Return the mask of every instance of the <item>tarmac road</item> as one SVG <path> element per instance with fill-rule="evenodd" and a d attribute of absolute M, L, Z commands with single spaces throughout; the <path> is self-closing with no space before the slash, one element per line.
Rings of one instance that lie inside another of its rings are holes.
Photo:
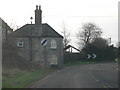
<path fill-rule="evenodd" d="M 49 75 L 50 76 L 47 76 L 41 80 L 39 80 L 34 83 L 29 87 L 32 88 L 118 88 L 118 69 L 117 71 L 118 64 L 116 63 L 101 63 L 97 64 L 92 64 L 82 65 L 70 67 L 65 68 Z"/>

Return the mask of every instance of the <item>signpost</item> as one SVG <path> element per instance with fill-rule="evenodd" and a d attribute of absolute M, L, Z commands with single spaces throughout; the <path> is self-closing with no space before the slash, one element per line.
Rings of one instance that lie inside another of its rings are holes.
<path fill-rule="evenodd" d="M 47 41 L 48 43 L 47 39 L 42 39 L 41 41 L 41 45 L 42 45 L 44 50 L 43 51 L 43 56 L 45 64 L 45 68 L 47 68 L 47 56 L 45 55 L 47 55 L 46 51 Z"/>

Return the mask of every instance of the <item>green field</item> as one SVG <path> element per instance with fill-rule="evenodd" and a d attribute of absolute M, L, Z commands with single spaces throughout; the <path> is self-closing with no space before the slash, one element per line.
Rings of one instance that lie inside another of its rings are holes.
<path fill-rule="evenodd" d="M 6 77 L 3 77 L 2 88 L 24 88 L 31 84 L 31 83 L 40 79 L 53 72 L 55 71 L 51 69 L 46 69 L 48 70 L 42 70 L 28 71 L 22 71 L 18 72 L 15 74 L 14 75 L 12 74 L 14 76 L 10 76 L 10 75 Z M 12 71 L 11 73 L 13 73 Z"/>

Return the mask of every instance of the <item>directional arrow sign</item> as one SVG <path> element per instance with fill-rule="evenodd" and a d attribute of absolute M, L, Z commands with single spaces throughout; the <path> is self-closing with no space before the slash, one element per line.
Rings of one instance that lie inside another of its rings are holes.
<path fill-rule="evenodd" d="M 93 54 L 93 58 L 96 58 L 96 54 Z"/>
<path fill-rule="evenodd" d="M 41 41 L 41 45 L 44 46 L 48 45 L 47 44 L 47 40 L 46 39 L 42 39 Z"/>
<path fill-rule="evenodd" d="M 88 60 L 91 56 L 90 54 L 87 54 L 87 55 Z"/>

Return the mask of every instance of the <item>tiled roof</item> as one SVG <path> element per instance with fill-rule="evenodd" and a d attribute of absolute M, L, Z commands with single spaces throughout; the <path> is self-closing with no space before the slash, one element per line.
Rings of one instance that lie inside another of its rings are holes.
<path fill-rule="evenodd" d="M 14 36 L 25 37 L 31 36 L 32 35 L 32 31 L 35 30 L 35 24 L 27 24 L 17 30 L 15 31 L 13 31 L 15 32 L 11 34 Z M 62 36 L 58 33 L 50 26 L 46 23 L 44 24 L 42 24 L 42 37 L 58 37 L 63 38 L 63 36 Z"/>

